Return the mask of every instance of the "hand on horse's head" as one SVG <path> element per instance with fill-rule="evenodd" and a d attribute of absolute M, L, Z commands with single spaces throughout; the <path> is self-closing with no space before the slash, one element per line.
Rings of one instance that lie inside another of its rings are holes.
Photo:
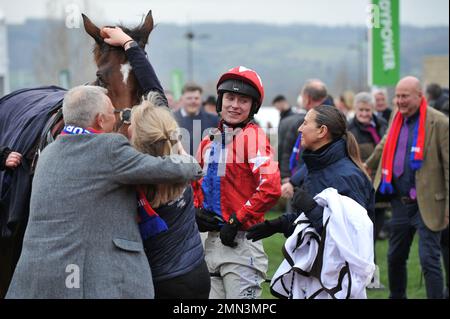
<path fill-rule="evenodd" d="M 115 46 L 123 46 L 127 41 L 134 40 L 119 27 L 103 27 L 100 32 L 100 34 L 104 39 L 105 42 L 110 45 Z"/>

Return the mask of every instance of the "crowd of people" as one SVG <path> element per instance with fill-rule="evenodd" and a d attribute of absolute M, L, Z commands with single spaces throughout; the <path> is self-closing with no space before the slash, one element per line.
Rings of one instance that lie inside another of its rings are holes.
<path fill-rule="evenodd" d="M 289 239 L 299 235 L 298 229 L 306 220 L 319 244 L 317 256 L 326 256 L 327 242 L 336 239 L 336 231 L 345 231 L 325 206 L 321 195 L 331 188 L 343 199 L 362 209 L 373 224 L 372 240 L 365 243 L 368 253 L 364 261 L 369 275 L 367 282 L 354 277 L 354 286 L 367 287 L 375 275 L 374 242 L 385 229 L 385 221 L 389 212 L 388 286 L 391 298 L 406 298 L 407 261 L 414 233 L 419 235 L 419 255 L 428 298 L 448 298 L 448 128 L 448 94 L 436 84 L 429 85 L 425 93 L 418 78 L 406 77 L 398 82 L 391 108 L 386 91 L 362 92 L 355 95 L 346 92 L 336 99 L 330 96 L 325 83 L 318 79 L 310 79 L 302 88 L 299 108 L 293 108 L 283 95 L 275 97 L 272 103 L 280 113 L 277 151 L 271 144 L 264 131 L 254 120 L 264 100 L 264 87 L 258 72 L 242 66 L 232 68 L 221 75 L 217 83 L 217 95 L 202 99 L 203 88 L 191 83 L 184 86 L 180 101 L 174 101 L 172 92 L 163 89 L 143 50 L 119 28 L 103 28 L 104 41 L 113 46 L 123 47 L 145 95 L 141 103 L 133 108 L 127 137 L 112 132 L 116 119 L 113 106 L 104 89 L 91 86 L 79 86 L 68 91 L 62 104 L 65 126 L 61 135 L 42 152 L 33 181 L 29 217 L 21 254 L 6 298 L 198 298 L 255 299 L 261 296 L 263 282 L 267 279 L 268 259 L 261 240 L 279 232 Z M 14 170 L 22 161 L 22 155 L 2 146 L 0 150 L 0 169 Z M 301 269 L 300 273 L 316 276 L 322 286 L 320 291 L 334 297 L 337 291 L 323 286 L 320 270 L 334 261 L 324 258 L 310 269 Z M 286 211 L 278 218 L 267 221 L 264 216 L 279 202 L 280 197 L 287 199 Z M 302 293 L 307 297 L 319 296 L 319 292 L 304 288 Z M 77 269 L 78 276 L 68 281 L 68 269 Z M 446 289 L 441 264 L 442 256 L 447 274 Z M 293 269 L 297 261 L 288 260 Z M 349 277 L 357 273 L 348 271 Z"/>
<path fill-rule="evenodd" d="M 424 91 L 419 80 L 413 77 L 406 77 L 397 83 L 392 108 L 388 104 L 388 98 L 386 90 L 376 90 L 372 93 L 361 92 L 351 97 L 352 107 L 345 107 L 348 129 L 356 138 L 359 148 L 359 155 L 374 186 L 375 196 L 375 208 L 371 217 L 374 225 L 374 240 L 389 238 L 388 265 L 388 283 L 391 298 L 406 298 L 407 259 L 415 232 L 419 234 L 419 258 L 425 280 L 426 292 L 429 298 L 448 298 L 448 129 L 448 113 L 445 105 L 448 105 L 448 95 L 436 84 L 430 84 Z M 300 148 L 295 147 L 295 137 L 290 139 L 282 133 L 284 128 L 280 128 L 279 137 L 282 141 L 279 145 L 280 170 L 284 182 L 282 196 L 288 199 L 294 197 L 294 187 L 299 184 L 301 173 L 295 171 L 295 167 L 302 167 L 303 161 L 308 158 L 307 148 L 299 158 Z M 296 111 L 295 116 L 285 117 L 291 107 L 280 108 L 281 126 L 295 120 L 296 125 L 304 120 L 304 111 Z M 307 83 L 302 91 L 303 108 L 308 110 L 312 96 L 318 96 Z M 270 234 L 276 231 L 276 227 L 281 227 L 279 222 L 267 221 L 266 234 Z M 334 105 L 325 103 L 326 89 L 322 83 L 322 90 L 318 104 Z M 298 157 L 291 156 L 299 162 L 294 165 L 285 159 L 293 154 L 293 147 Z M 343 95 L 334 101 L 336 108 L 343 109 L 338 105 L 344 101 Z M 443 260 L 446 275 L 445 286 L 441 267 L 441 256 Z M 391 216 L 386 226 L 387 214 Z M 382 288 L 381 283 L 372 287 Z M 332 175 L 339 176 L 336 170 Z M 288 146 L 282 145 L 290 140 Z M 288 202 L 287 211 L 291 209 Z"/>

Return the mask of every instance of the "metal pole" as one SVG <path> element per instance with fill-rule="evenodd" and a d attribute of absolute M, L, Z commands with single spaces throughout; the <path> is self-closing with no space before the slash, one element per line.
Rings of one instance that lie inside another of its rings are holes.
<path fill-rule="evenodd" d="M 194 79 L 194 71 L 193 52 L 193 41 L 195 36 L 193 32 L 191 31 L 189 31 L 186 35 L 186 37 L 188 41 L 188 70 L 189 80 L 192 82 Z"/>

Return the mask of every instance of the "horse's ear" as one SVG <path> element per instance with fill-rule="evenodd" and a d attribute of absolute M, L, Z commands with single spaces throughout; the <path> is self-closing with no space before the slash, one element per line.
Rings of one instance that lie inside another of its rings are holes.
<path fill-rule="evenodd" d="M 100 34 L 100 29 L 94 24 L 91 21 L 86 15 L 82 14 L 83 21 L 84 23 L 84 27 L 87 33 L 95 40 L 97 44 L 101 45 L 104 41 Z"/>
<path fill-rule="evenodd" d="M 148 41 L 148 37 L 154 26 L 154 23 L 152 15 L 152 11 L 150 10 L 147 15 L 143 24 L 140 31 L 141 37 L 138 41 L 139 41 L 139 45 L 143 48 L 144 48 Z"/>

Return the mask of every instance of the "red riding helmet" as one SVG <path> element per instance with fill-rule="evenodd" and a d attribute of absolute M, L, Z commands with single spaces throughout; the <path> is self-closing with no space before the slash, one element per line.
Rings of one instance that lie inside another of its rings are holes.
<path fill-rule="evenodd" d="M 219 114 L 222 110 L 222 98 L 224 92 L 229 92 L 236 93 L 252 97 L 253 100 L 252 109 L 249 116 L 251 117 L 258 112 L 264 98 L 264 88 L 260 77 L 256 72 L 243 66 L 239 66 L 231 69 L 222 75 L 219 80 L 217 86 L 218 98 L 216 106 L 216 109 Z"/>

